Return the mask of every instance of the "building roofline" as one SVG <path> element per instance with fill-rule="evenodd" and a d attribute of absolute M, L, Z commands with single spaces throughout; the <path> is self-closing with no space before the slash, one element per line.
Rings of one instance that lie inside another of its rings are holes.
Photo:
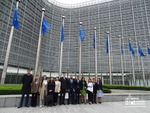
<path fill-rule="evenodd" d="M 97 4 L 102 3 L 108 2 L 113 0 L 92 0 L 85 2 L 74 4 L 69 4 L 61 3 L 55 0 L 42 0 L 45 1 L 46 3 L 50 3 L 63 8 L 70 8 L 70 9 L 74 8 L 78 8 L 88 6 Z"/>

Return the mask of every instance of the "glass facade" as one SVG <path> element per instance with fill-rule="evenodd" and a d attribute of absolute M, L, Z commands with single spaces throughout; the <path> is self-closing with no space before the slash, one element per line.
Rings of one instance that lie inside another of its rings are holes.
<path fill-rule="evenodd" d="M 136 57 L 134 57 L 134 65 L 136 74 L 142 73 L 141 63 L 137 48 L 139 40 L 141 43 L 141 47 L 146 55 L 147 53 L 147 44 L 150 43 L 150 0 L 106 0 L 106 2 L 101 2 L 97 3 L 80 5 L 75 7 L 65 6 L 44 0 L 22 0 L 19 5 L 19 20 L 21 28 L 18 30 L 15 29 L 14 32 L 13 39 L 9 61 L 9 66 L 34 69 L 37 48 L 39 31 L 41 16 L 41 10 L 44 6 L 46 10 L 45 16 L 52 29 L 48 30 L 46 36 L 42 36 L 42 41 L 40 57 L 40 61 L 39 65 L 46 71 L 58 73 L 59 69 L 60 40 L 60 34 L 62 21 L 61 17 L 65 15 L 65 38 L 63 50 L 63 56 L 62 71 L 70 73 L 78 73 L 79 61 L 79 22 L 81 21 L 83 24 L 83 30 L 85 35 L 85 39 L 82 43 L 82 73 L 86 73 L 90 74 L 95 72 L 95 64 L 93 44 L 93 32 L 94 27 L 98 27 L 97 33 L 98 67 L 98 73 L 109 73 L 108 56 L 106 52 L 106 32 L 109 31 L 110 33 L 110 37 L 112 73 L 121 73 L 120 48 L 118 35 L 121 35 L 123 44 L 124 52 L 123 58 L 124 72 L 129 74 L 132 73 L 131 54 L 128 48 L 128 40 L 131 39 L 133 47 L 136 53 Z M 11 26 L 13 13 L 13 9 L 16 2 L 15 0 L 0 0 L 0 62 L 3 66 Z M 143 57 L 143 61 L 145 73 L 147 74 L 146 79 L 150 79 L 149 73 L 150 65 L 150 55 L 145 56 L 147 57 Z M 136 79 L 142 76 L 138 75 Z"/>

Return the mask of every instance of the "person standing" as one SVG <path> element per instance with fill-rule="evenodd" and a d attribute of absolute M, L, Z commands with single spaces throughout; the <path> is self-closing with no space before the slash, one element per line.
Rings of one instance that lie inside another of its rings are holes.
<path fill-rule="evenodd" d="M 68 94 L 69 92 L 68 104 L 70 104 L 70 100 L 71 100 L 71 104 L 75 104 L 75 80 L 74 80 L 72 75 L 70 75 L 70 79 L 68 81 Z"/>
<path fill-rule="evenodd" d="M 50 79 L 48 83 L 47 92 L 48 90 L 48 95 L 50 98 L 46 100 L 48 101 L 47 105 L 51 107 L 52 107 L 53 103 L 53 97 L 55 88 L 55 84 L 54 79 L 53 77 L 50 77 Z M 50 99 L 50 100 L 49 101 L 49 99 Z"/>
<path fill-rule="evenodd" d="M 46 75 L 45 74 L 42 78 L 42 80 L 40 84 L 39 90 L 40 96 L 40 107 L 45 106 L 43 105 L 47 103 L 46 102 L 45 98 L 47 95 L 47 84 L 48 84 Z"/>
<path fill-rule="evenodd" d="M 66 73 L 63 73 L 63 77 L 60 78 L 61 85 L 60 98 L 60 106 L 61 104 L 65 105 L 65 95 L 68 90 L 68 79 L 66 77 Z"/>
<path fill-rule="evenodd" d="M 101 97 L 103 97 L 103 90 L 101 78 L 98 78 L 97 83 L 97 93 L 98 101 L 101 105 Z"/>
<path fill-rule="evenodd" d="M 81 80 L 81 97 L 82 103 L 85 103 L 86 105 L 86 94 L 87 84 L 84 77 L 82 77 Z"/>
<path fill-rule="evenodd" d="M 76 104 L 80 104 L 80 100 L 79 102 L 80 98 L 81 86 L 81 81 L 78 75 L 77 78 L 75 82 L 75 88 L 76 100 Z"/>
<path fill-rule="evenodd" d="M 31 88 L 32 97 L 31 100 L 31 105 L 32 107 L 36 107 L 37 103 L 37 96 L 39 92 L 39 76 L 37 75 L 36 74 L 35 79 L 32 83 Z"/>
<path fill-rule="evenodd" d="M 27 74 L 25 74 L 22 78 L 22 85 L 23 83 L 22 90 L 22 94 L 19 106 L 18 108 L 21 108 L 23 104 L 24 97 L 26 94 L 26 99 L 25 106 L 28 107 L 29 107 L 28 103 L 29 99 L 29 95 L 31 92 L 31 84 L 33 80 L 33 76 L 29 73 L 31 73 L 31 70 L 27 70 Z"/>
<path fill-rule="evenodd" d="M 89 78 L 87 87 L 88 93 L 88 98 L 89 104 L 92 104 L 93 98 L 92 99 L 93 95 L 93 84 L 91 79 Z"/>
<path fill-rule="evenodd" d="M 96 100 L 97 96 L 96 98 L 97 92 L 97 83 L 94 77 L 93 79 L 93 101 L 92 102 L 96 104 L 97 104 Z"/>
<path fill-rule="evenodd" d="M 56 77 L 55 84 L 54 99 L 54 105 L 57 105 L 58 99 L 58 95 L 60 92 L 61 82 L 59 81 L 59 77 Z"/>

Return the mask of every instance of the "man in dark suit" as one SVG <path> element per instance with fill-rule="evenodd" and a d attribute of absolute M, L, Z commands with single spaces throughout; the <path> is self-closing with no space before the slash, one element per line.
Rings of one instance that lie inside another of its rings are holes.
<path fill-rule="evenodd" d="M 75 104 L 75 80 L 74 80 L 72 75 L 70 75 L 70 79 L 68 81 L 68 89 L 69 95 L 68 104 L 70 104 L 70 100 L 71 100 L 71 104 Z"/>
<path fill-rule="evenodd" d="M 80 100 L 79 102 L 80 98 L 81 86 L 81 81 L 78 75 L 75 82 L 75 88 L 76 100 L 76 104 L 80 104 Z"/>
<path fill-rule="evenodd" d="M 61 85 L 60 98 L 60 105 L 63 104 L 65 105 L 65 95 L 68 90 L 68 79 L 66 77 L 66 73 L 63 73 L 63 77 L 60 78 Z"/>
<path fill-rule="evenodd" d="M 96 100 L 97 92 L 97 83 L 94 77 L 93 80 L 93 102 L 91 102 L 97 104 Z"/>
<path fill-rule="evenodd" d="M 21 108 L 22 107 L 25 94 L 26 94 L 26 99 L 25 106 L 28 107 L 29 107 L 28 103 L 29 99 L 29 95 L 31 92 L 31 84 L 33 80 L 33 76 L 30 74 L 31 70 L 29 70 L 28 69 L 27 74 L 24 75 L 22 79 L 22 85 L 23 83 L 22 90 L 22 96 L 20 102 L 20 104 L 18 108 Z"/>

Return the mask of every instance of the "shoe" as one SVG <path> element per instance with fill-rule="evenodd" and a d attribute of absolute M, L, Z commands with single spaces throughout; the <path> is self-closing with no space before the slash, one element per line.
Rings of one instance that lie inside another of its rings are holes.
<path fill-rule="evenodd" d="M 64 102 L 63 105 L 66 105 Z"/>
<path fill-rule="evenodd" d="M 93 103 L 89 102 L 90 105 Z"/>
<path fill-rule="evenodd" d="M 35 106 L 30 106 L 33 107 L 37 107 Z"/>
<path fill-rule="evenodd" d="M 39 106 L 42 107 L 42 105 Z"/>
<path fill-rule="evenodd" d="M 23 106 L 18 106 L 18 108 L 21 108 Z"/>
<path fill-rule="evenodd" d="M 49 104 L 50 107 L 52 107 L 52 104 Z"/>
<path fill-rule="evenodd" d="M 29 105 L 24 106 L 27 107 L 29 107 Z"/>
<path fill-rule="evenodd" d="M 98 103 L 101 104 L 101 102 Z"/>
<path fill-rule="evenodd" d="M 53 106 L 56 106 L 56 104 L 53 104 Z"/>

